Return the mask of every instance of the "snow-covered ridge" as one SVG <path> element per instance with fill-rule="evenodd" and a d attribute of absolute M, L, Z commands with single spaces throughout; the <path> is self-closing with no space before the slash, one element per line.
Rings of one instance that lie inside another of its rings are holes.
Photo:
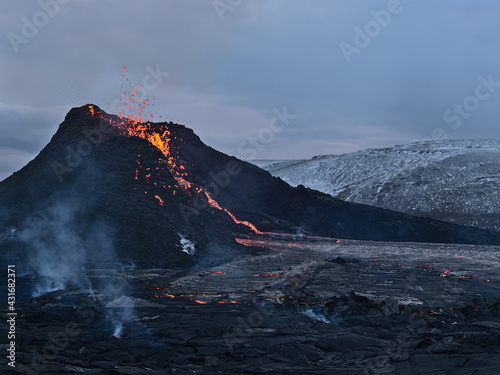
<path fill-rule="evenodd" d="M 293 186 L 302 185 L 327 193 L 344 200 L 372 205 L 422 216 L 427 216 L 462 224 L 500 230 L 500 140 L 440 140 L 438 141 L 427 141 L 385 148 L 371 149 L 340 155 L 321 155 L 308 160 L 286 160 L 282 161 L 262 160 L 251 162 L 258 166 L 281 178 Z"/>

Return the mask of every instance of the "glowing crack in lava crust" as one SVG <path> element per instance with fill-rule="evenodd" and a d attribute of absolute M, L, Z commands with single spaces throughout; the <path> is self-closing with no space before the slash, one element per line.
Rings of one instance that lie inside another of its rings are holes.
<path fill-rule="evenodd" d="M 87 104 L 90 116 L 106 120 L 129 136 L 139 137 L 148 141 L 158 149 L 166 157 L 166 165 L 169 171 L 175 179 L 179 187 L 188 190 L 194 189 L 197 193 L 201 193 L 205 195 L 209 204 L 211 207 L 227 213 L 236 224 L 244 225 L 257 234 L 263 234 L 264 232 L 259 231 L 253 224 L 247 221 L 237 219 L 235 215 L 225 208 L 221 207 L 217 201 L 211 197 L 209 193 L 204 188 L 193 183 L 187 180 L 188 176 L 185 167 L 178 162 L 171 152 L 171 145 L 172 135 L 170 131 L 159 124 L 148 122 L 140 122 L 145 120 L 141 116 L 144 106 L 139 107 L 140 113 L 137 115 L 128 115 L 126 116 L 118 115 L 118 121 L 112 118 L 104 117 L 103 112 L 97 113 L 93 105 Z M 163 198 L 155 196 L 162 206 L 164 203 Z"/>

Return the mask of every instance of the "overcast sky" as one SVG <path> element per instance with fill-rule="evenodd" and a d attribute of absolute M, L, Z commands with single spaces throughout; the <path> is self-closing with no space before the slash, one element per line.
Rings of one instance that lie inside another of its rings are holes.
<path fill-rule="evenodd" d="M 500 138 L 500 2 L 496 0 L 240 0 L 48 0 L 34 1 L 2 0 L 0 7 L 1 42 L 0 47 L 0 180 L 22 167 L 46 145 L 70 108 L 93 102 L 108 112 L 117 112 L 116 101 L 123 93 L 125 77 L 134 85 L 142 85 L 155 120 L 170 120 L 190 126 L 208 145 L 239 158 L 274 159 L 308 158 L 320 154 L 335 154 L 436 138 Z"/>

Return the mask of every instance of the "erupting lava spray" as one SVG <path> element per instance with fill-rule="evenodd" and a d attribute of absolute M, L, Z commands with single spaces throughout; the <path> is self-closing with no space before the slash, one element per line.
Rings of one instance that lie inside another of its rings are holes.
<path fill-rule="evenodd" d="M 142 117 L 145 110 L 147 102 L 137 103 L 134 101 L 135 95 L 135 90 L 129 98 L 124 99 L 128 103 L 127 108 L 132 108 L 135 112 L 131 114 L 124 115 L 118 114 L 118 120 L 106 117 L 101 113 L 97 113 L 95 109 L 92 105 L 88 105 L 89 111 L 89 115 L 110 121 L 113 125 L 121 130 L 129 136 L 139 137 L 148 141 L 158 149 L 166 157 L 166 167 L 175 179 L 179 188 L 187 190 L 193 189 L 197 192 L 205 195 L 210 206 L 215 209 L 222 211 L 229 215 L 236 224 L 244 225 L 257 234 L 263 234 L 253 224 L 247 221 L 237 219 L 228 209 L 221 207 L 219 203 L 214 199 L 210 195 L 203 187 L 194 184 L 187 180 L 188 176 L 186 169 L 173 155 L 171 147 L 172 139 L 176 139 L 166 127 L 159 124 L 148 122 Z M 156 197 L 162 206 L 164 202 L 161 197 L 157 196 Z"/>

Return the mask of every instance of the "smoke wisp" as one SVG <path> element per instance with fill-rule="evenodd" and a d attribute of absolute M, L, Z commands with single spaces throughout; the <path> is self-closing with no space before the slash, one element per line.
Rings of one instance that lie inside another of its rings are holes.
<path fill-rule="evenodd" d="M 102 220 L 98 219 L 91 220 L 85 224 L 86 220 L 82 220 L 82 206 L 78 200 L 68 198 L 49 205 L 25 221 L 23 227 L 16 234 L 17 239 L 26 246 L 28 254 L 27 267 L 29 272 L 35 279 L 32 296 L 37 297 L 52 291 L 64 289 L 69 287 L 87 290 L 94 299 L 99 300 L 105 308 L 104 314 L 111 332 L 116 338 L 121 336 L 126 323 L 134 318 L 134 310 L 133 301 L 125 295 L 129 285 L 125 279 L 117 276 L 116 270 L 123 268 L 123 264 L 118 260 L 114 249 L 113 232 L 110 226 Z M 107 276 L 103 278 L 99 277 L 97 282 L 91 282 L 96 279 L 88 271 L 99 269 Z M 119 300 L 118 304 L 112 302 Z"/>

